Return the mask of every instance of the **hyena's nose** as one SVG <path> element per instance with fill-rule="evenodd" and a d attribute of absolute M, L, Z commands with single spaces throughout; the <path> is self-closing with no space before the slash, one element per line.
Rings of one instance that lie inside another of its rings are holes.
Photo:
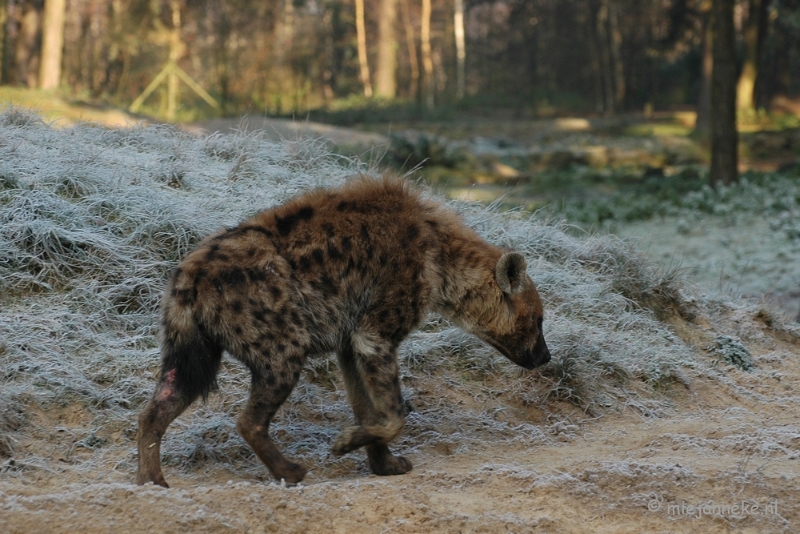
<path fill-rule="evenodd" d="M 551 355 L 549 350 L 544 339 L 543 335 L 541 333 L 536 345 L 536 352 L 537 360 L 536 365 L 543 365 L 547 363 L 551 360 Z"/>

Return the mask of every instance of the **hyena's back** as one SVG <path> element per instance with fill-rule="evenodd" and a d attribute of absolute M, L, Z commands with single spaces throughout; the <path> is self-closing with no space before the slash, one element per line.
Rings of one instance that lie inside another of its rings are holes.
<path fill-rule="evenodd" d="M 439 277 L 434 260 L 442 251 L 437 249 L 438 234 L 451 224 L 452 215 L 411 192 L 400 182 L 363 180 L 336 191 L 314 191 L 276 209 L 262 212 L 236 227 L 209 236 L 176 268 L 163 309 L 164 329 L 177 335 L 199 328 L 213 341 L 251 365 L 254 352 L 259 357 L 272 348 L 280 352 L 281 346 L 301 345 L 309 352 L 324 352 L 337 349 L 344 334 L 352 333 L 366 319 L 381 334 L 399 340 L 424 316 L 430 299 L 432 278 Z"/>

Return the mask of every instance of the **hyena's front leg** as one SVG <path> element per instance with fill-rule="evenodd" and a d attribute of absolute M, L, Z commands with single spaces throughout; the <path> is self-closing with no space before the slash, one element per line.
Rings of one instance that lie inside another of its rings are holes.
<path fill-rule="evenodd" d="M 283 358 L 278 369 L 267 363 L 263 366 L 251 366 L 252 378 L 250 395 L 246 408 L 237 421 L 237 430 L 277 480 L 283 479 L 288 483 L 299 483 L 304 477 L 307 471 L 304 467 L 285 458 L 271 439 L 268 432 L 270 424 L 275 414 L 294 388 L 299 376 L 304 358 L 292 354 L 292 357 Z"/>
<path fill-rule="evenodd" d="M 400 389 L 396 356 L 388 343 L 377 343 L 366 337 L 357 338 L 358 333 L 354 338 L 356 350 L 352 341 L 347 340 L 338 355 L 350 401 L 359 426 L 348 427 L 337 438 L 333 447 L 333 453 L 339 456 L 365 445 L 371 471 L 378 475 L 397 475 L 409 472 L 412 468 L 411 462 L 404 457 L 392 455 L 387 444 L 401 431 L 406 419 Z"/>

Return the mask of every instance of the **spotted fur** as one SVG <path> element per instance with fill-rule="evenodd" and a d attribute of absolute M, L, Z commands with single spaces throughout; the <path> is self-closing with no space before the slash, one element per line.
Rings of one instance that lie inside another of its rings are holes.
<path fill-rule="evenodd" d="M 387 444 L 403 429 L 405 415 L 398 374 L 397 347 L 430 311 L 438 312 L 490 344 L 517 364 L 530 369 L 551 359 L 542 332 L 542 304 L 533 282 L 527 277 L 524 257 L 487 243 L 463 224 L 456 215 L 395 179 L 356 179 L 340 189 L 313 191 L 206 238 L 175 268 L 162 302 L 162 372 L 154 395 L 139 417 L 139 484 L 151 482 L 167 487 L 160 466 L 160 443 L 167 426 L 199 396 L 205 397 L 213 386 L 224 350 L 249 367 L 252 377 L 249 402 L 237 422 L 237 429 L 276 478 L 295 484 L 305 476 L 305 468 L 284 458 L 268 435 L 270 420 L 294 388 L 307 357 L 336 351 L 357 424 L 343 430 L 332 447 L 337 456 L 365 446 L 371 471 L 380 475 L 402 474 L 412 469 L 408 459 L 390 454 Z"/>

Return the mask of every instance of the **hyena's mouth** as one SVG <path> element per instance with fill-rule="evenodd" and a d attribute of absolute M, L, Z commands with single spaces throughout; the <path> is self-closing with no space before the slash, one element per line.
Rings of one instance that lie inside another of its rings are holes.
<path fill-rule="evenodd" d="M 532 350 L 525 350 L 522 354 L 516 354 L 511 351 L 501 343 L 484 335 L 478 335 L 481 339 L 494 348 L 504 356 L 514 363 L 526 369 L 531 370 L 547 362 L 538 363 L 534 361 Z"/>

